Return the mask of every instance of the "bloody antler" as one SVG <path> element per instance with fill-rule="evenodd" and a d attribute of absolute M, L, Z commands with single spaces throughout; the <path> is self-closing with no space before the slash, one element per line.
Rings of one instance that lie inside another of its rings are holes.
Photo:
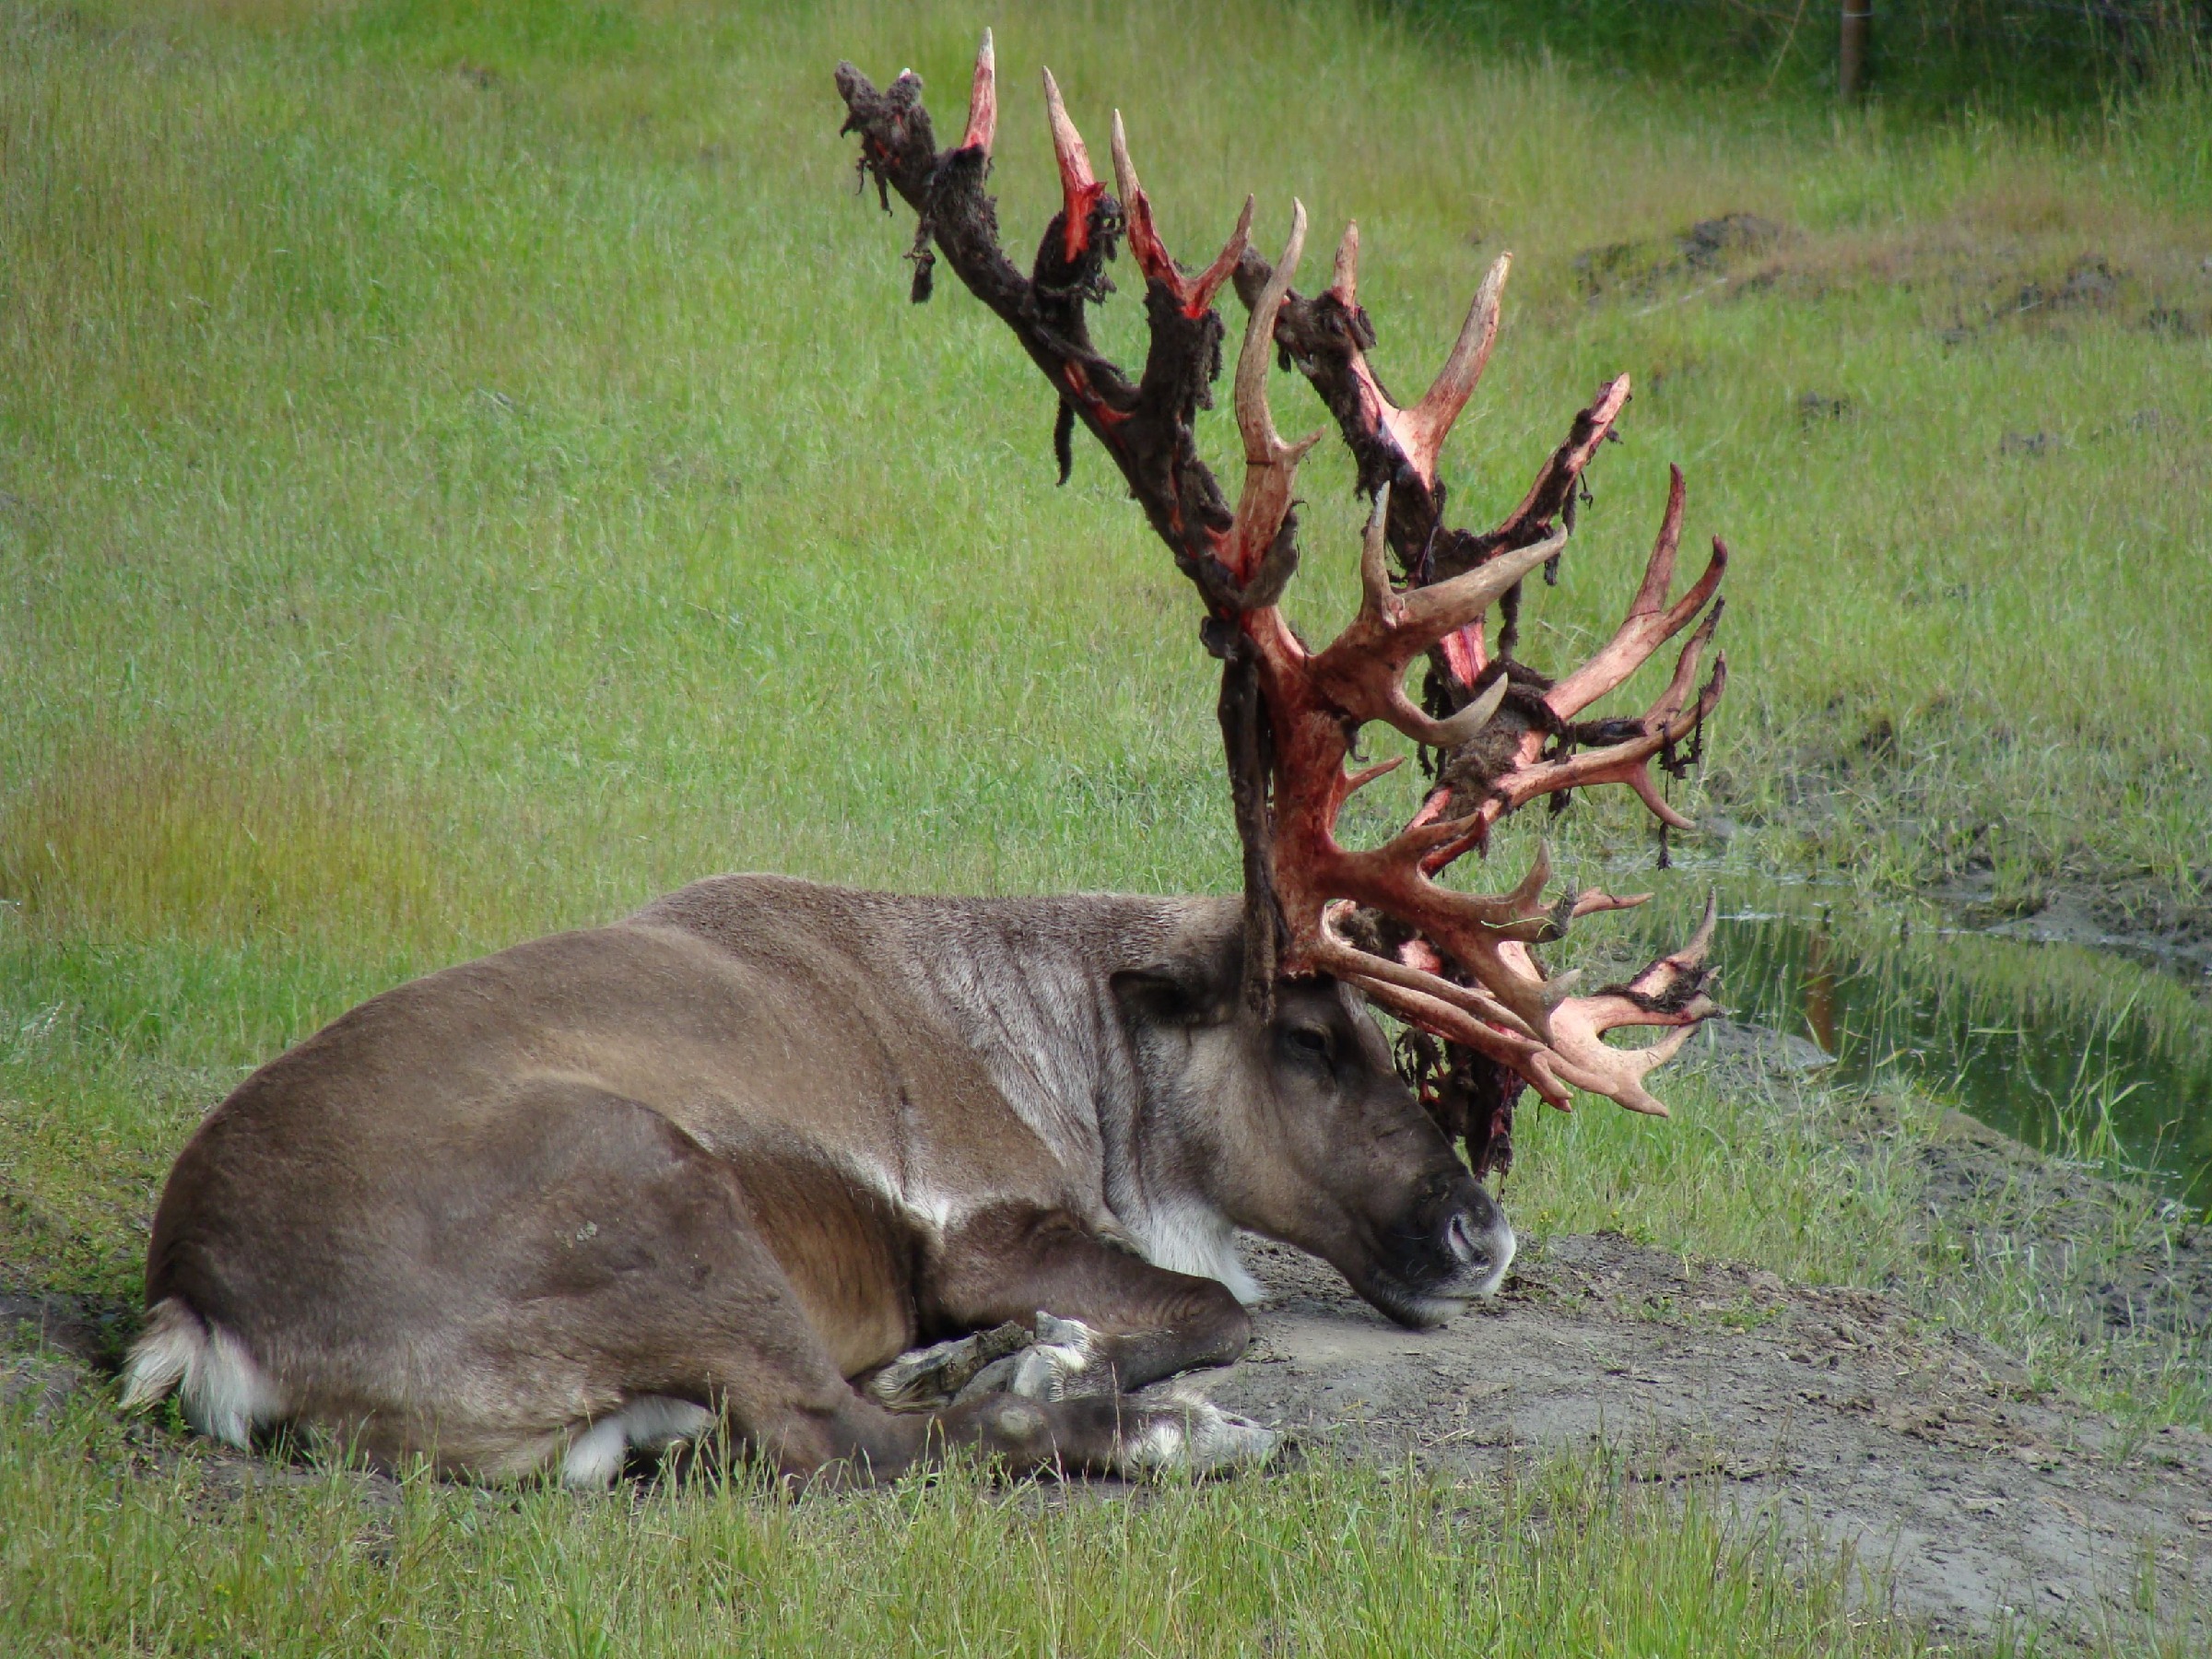
<path fill-rule="evenodd" d="M 1672 996 L 1694 959 L 1678 955 L 1665 986 L 1562 1002 L 1560 982 L 1544 978 L 1526 947 L 1559 935 L 1574 916 L 1638 902 L 1593 892 L 1547 907 L 1540 900 L 1549 869 L 1543 855 L 1516 890 L 1496 898 L 1445 888 L 1432 876 L 1487 831 L 1490 799 L 1459 818 L 1428 811 L 1380 849 L 1352 852 L 1336 841 L 1334 824 L 1350 794 L 1396 766 L 1390 761 L 1350 774 L 1345 771 L 1359 727 L 1378 720 L 1425 744 L 1454 750 L 1484 732 L 1504 700 L 1506 676 L 1445 720 L 1414 708 L 1401 686 L 1411 660 L 1469 627 L 1518 582 L 1565 547 L 1564 527 L 1431 583 L 1395 588 L 1385 561 L 1392 485 L 1380 485 L 1361 548 L 1362 606 L 1351 624 L 1322 652 L 1309 652 L 1254 579 L 1259 571 L 1231 563 L 1230 573 L 1251 584 L 1238 625 L 1254 650 L 1274 738 L 1276 834 L 1271 877 L 1288 935 L 1285 971 L 1334 974 L 1409 1023 L 1506 1065 L 1547 1099 L 1565 1106 L 1570 1082 L 1639 1111 L 1665 1112 L 1640 1082 L 1655 1059 L 1599 1042 L 1601 1031 L 1624 1023 L 1692 1024 L 1712 1006 L 1699 995 Z M 1303 206 L 1295 208 L 1290 243 L 1253 305 L 1238 366 L 1236 412 L 1249 463 L 1233 539 L 1241 549 L 1273 545 L 1301 447 L 1281 444 L 1265 398 L 1265 361 L 1305 236 Z M 1403 426 L 1435 444 L 1468 394 L 1493 324 L 1502 265 L 1495 270 L 1451 364 L 1422 406 L 1440 411 Z M 1416 930 L 1394 952 L 1361 947 L 1346 931 L 1364 909 Z M 1624 628 L 1623 661 L 1645 635 L 1649 595 L 1664 600 L 1668 570 L 1657 571 Z M 1646 724 L 1663 735 L 1685 716 L 1678 690 L 1695 671 L 1695 640 L 1687 666 Z M 1651 732 L 1588 759 L 1625 772 Z"/>
<path fill-rule="evenodd" d="M 837 72 L 866 173 L 917 211 L 915 299 L 925 299 L 936 251 L 1017 335 L 1060 395 L 1055 448 L 1065 477 L 1073 421 L 1091 429 L 1207 605 L 1206 643 L 1224 662 L 1221 716 L 1245 865 L 1249 969 L 1265 997 L 1277 973 L 1335 975 L 1411 1025 L 1509 1072 L 1562 1107 L 1572 1085 L 1664 1115 L 1641 1081 L 1712 1008 L 1702 960 L 1712 928 L 1626 984 L 1580 998 L 1541 971 L 1529 947 L 1558 937 L 1576 916 L 1642 901 L 1591 892 L 1544 903 L 1549 861 L 1543 854 L 1512 893 L 1487 897 L 1443 887 L 1434 877 L 1526 800 L 1596 782 L 1627 782 L 1667 821 L 1680 822 L 1650 782 L 1648 766 L 1697 729 L 1725 685 L 1723 661 L 1700 691 L 1695 675 L 1719 609 L 1689 639 L 1669 688 L 1641 719 L 1574 723 L 1702 610 L 1719 582 L 1725 549 L 1682 599 L 1667 604 L 1683 510 L 1677 472 L 1658 545 L 1626 621 L 1604 652 L 1556 684 L 1510 659 L 1520 583 L 1532 570 L 1553 569 L 1569 538 L 1582 474 L 1628 400 L 1625 376 L 1583 412 L 1515 512 L 1486 535 L 1445 529 L 1438 457 L 1495 344 L 1507 260 L 1487 276 L 1443 369 L 1417 405 L 1395 405 L 1366 360 L 1373 332 L 1356 299 L 1358 229 L 1347 230 L 1330 288 L 1308 301 L 1289 288 L 1306 232 L 1300 206 L 1283 258 L 1271 267 L 1248 248 L 1251 201 L 1219 257 L 1194 276 L 1167 253 L 1116 112 L 1112 147 L 1118 200 L 1099 182 L 1049 71 L 1043 84 L 1064 197 L 1025 278 L 999 251 L 994 204 L 982 189 L 997 124 L 994 60 L 985 34 L 962 145 L 939 155 L 912 73 L 881 92 L 848 64 Z M 1277 603 L 1296 568 L 1295 469 L 1319 436 L 1285 441 L 1265 396 L 1269 352 L 1278 347 L 1304 371 L 1335 416 L 1375 504 L 1361 547 L 1361 607 L 1335 641 L 1313 652 L 1289 628 Z M 1334 828 L 1349 795 L 1398 763 L 1346 771 L 1361 725 L 1384 723 L 1441 756 L 1437 786 L 1408 828 L 1373 850 L 1345 849 Z M 1246 477 L 1234 512 L 1197 453 L 1190 424 L 1218 373 L 1223 329 L 1212 300 L 1232 273 L 1251 312 L 1234 378 Z M 1124 234 L 1146 281 L 1150 347 L 1137 382 L 1095 349 L 1084 312 L 1112 290 L 1102 269 Z M 1617 1051 L 1601 1033 L 1631 1023 L 1685 1028 L 1653 1048 Z M 1423 705 L 1406 694 L 1406 670 L 1424 654 L 1431 665 Z M 1506 615 L 1495 658 L 1487 652 L 1483 618 L 1493 605 Z"/>
<path fill-rule="evenodd" d="M 1482 834 L 1500 818 L 1537 797 L 1593 783 L 1626 782 L 1665 823 L 1689 828 L 1652 785 L 1647 763 L 1696 728 L 1725 688 L 1724 658 L 1692 704 L 1688 696 L 1699 659 L 1719 617 L 1719 606 L 1686 648 L 1673 685 L 1641 720 L 1573 724 L 1574 716 L 1619 686 L 1663 643 L 1689 623 L 1714 595 L 1727 563 L 1726 547 L 1716 538 L 1709 568 L 1678 602 L 1666 605 L 1682 524 L 1684 492 L 1679 469 L 1672 469 L 1667 510 L 1642 582 L 1621 629 L 1600 653 L 1556 685 L 1511 659 L 1518 585 L 1500 595 L 1507 626 L 1493 661 L 1479 619 L 1440 642 L 1433 655 L 1430 699 L 1442 713 L 1465 706 L 1499 677 L 1512 681 L 1501 730 L 1442 758 L 1439 788 L 1421 818 L 1477 816 Z M 1359 237 L 1354 224 L 1339 246 L 1332 286 L 1312 300 L 1287 290 L 1273 338 L 1331 408 L 1369 492 L 1392 491 L 1383 527 L 1404 579 L 1414 585 L 1446 580 L 1552 535 L 1556 526 L 1571 530 L 1583 473 L 1611 432 L 1630 394 L 1628 376 L 1616 377 L 1576 418 L 1520 503 L 1495 530 L 1483 534 L 1446 528 L 1445 491 L 1436 471 L 1441 446 L 1488 360 L 1512 256 L 1500 256 L 1486 277 L 1444 368 L 1419 404 L 1403 410 L 1392 401 L 1366 358 L 1376 335 L 1355 297 Z M 1266 262 L 1248 251 L 1237 275 L 1240 289 L 1252 303 L 1270 281 Z M 1597 744 L 1591 753 L 1544 759 L 1546 741 Z"/>

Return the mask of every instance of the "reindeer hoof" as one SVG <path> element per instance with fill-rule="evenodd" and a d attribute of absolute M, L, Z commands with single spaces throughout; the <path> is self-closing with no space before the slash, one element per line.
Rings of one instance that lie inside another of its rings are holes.
<path fill-rule="evenodd" d="M 1011 1374 L 1004 1387 L 1011 1394 L 1034 1400 L 1056 1401 L 1113 1392 L 1114 1384 L 1111 1371 L 1104 1361 L 1102 1345 L 1090 1327 L 1079 1321 L 1059 1319 L 1040 1310 L 1036 1319 L 1036 1342 L 1013 1359 Z"/>
<path fill-rule="evenodd" d="M 990 1331 L 971 1334 L 902 1355 L 871 1377 L 865 1385 L 867 1394 L 891 1411 L 918 1411 L 940 1408 L 958 1399 L 998 1391 L 1011 1371 L 1011 1357 L 1029 1346 L 1032 1335 L 1027 1326 L 1010 1322 Z"/>
<path fill-rule="evenodd" d="M 1171 1470 L 1194 1476 L 1222 1475 L 1262 1466 L 1272 1458 L 1279 1443 L 1279 1435 L 1258 1423 L 1225 1411 L 1196 1394 L 1170 1394 L 1173 1406 L 1155 1413 L 1137 1434 L 1125 1443 L 1121 1460 L 1123 1473 L 1159 1473 Z"/>

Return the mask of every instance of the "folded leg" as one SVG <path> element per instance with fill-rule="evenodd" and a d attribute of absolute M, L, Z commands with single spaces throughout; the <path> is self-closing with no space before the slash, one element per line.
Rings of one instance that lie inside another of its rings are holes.
<path fill-rule="evenodd" d="M 1012 1367 L 1017 1391 L 1050 1398 L 1134 1390 L 1182 1371 L 1230 1362 L 1251 1340 L 1251 1316 L 1220 1282 L 1163 1269 L 1100 1237 L 1065 1211 L 1007 1206 L 981 1213 L 947 1238 L 925 1268 L 923 1300 L 925 1323 L 956 1330 L 987 1330 L 1012 1322 L 1033 1328 L 1036 1343 Z"/>

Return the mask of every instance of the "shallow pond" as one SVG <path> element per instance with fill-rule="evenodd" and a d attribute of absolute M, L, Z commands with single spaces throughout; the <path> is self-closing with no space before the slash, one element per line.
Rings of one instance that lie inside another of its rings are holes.
<path fill-rule="evenodd" d="M 1722 912 L 1715 946 L 1723 981 L 1721 999 L 1734 1018 L 1809 1039 L 1837 1060 L 1839 1076 L 1857 1082 L 1900 1075 L 1994 1127 L 2051 1151 L 2140 1166 L 2192 1203 L 2212 1202 L 2212 983 L 2194 963 L 2180 971 L 2141 963 L 2111 950 L 1999 936 L 1948 927 L 1933 908 L 1885 908 L 1842 889 L 1794 886 L 1713 868 L 1646 878 L 1663 890 L 1635 931 L 1662 947 L 1687 935 L 1707 887 L 1717 889 Z"/>

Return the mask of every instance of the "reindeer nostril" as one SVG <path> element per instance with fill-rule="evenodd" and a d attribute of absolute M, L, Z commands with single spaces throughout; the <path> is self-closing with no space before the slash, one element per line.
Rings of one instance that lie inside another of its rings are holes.
<path fill-rule="evenodd" d="M 1447 1244 L 1454 1255 L 1464 1264 L 1475 1261 L 1477 1252 L 1470 1233 L 1465 1212 L 1456 1212 L 1452 1216 L 1446 1230 Z"/>

